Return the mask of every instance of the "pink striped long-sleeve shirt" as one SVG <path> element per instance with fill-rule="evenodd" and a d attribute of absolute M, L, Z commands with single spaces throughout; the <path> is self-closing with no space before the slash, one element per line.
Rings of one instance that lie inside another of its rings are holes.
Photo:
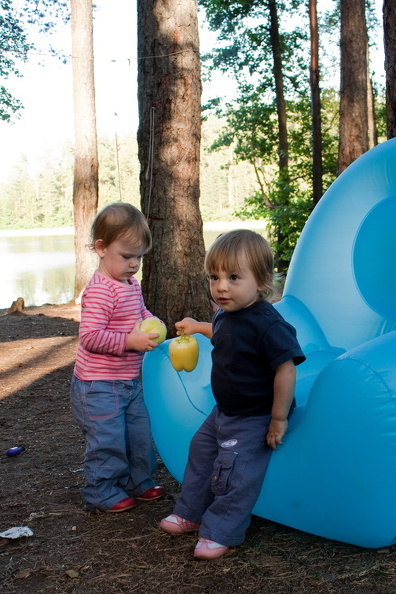
<path fill-rule="evenodd" d="M 101 380 L 128 380 L 138 378 L 144 353 L 139 351 L 125 350 L 127 336 L 137 321 L 153 315 L 146 309 L 139 284 L 134 277 L 130 277 L 128 284 L 115 281 L 96 271 L 87 286 L 82 296 L 81 309 L 81 320 L 79 334 L 79 343 L 74 373 L 82 381 Z"/>

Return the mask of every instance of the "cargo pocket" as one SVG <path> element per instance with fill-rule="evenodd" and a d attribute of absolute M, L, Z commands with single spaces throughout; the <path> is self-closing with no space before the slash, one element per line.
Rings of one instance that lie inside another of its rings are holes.
<path fill-rule="evenodd" d="M 221 495 L 226 493 L 229 484 L 229 480 L 235 463 L 237 452 L 231 451 L 224 451 L 220 453 L 215 462 L 212 477 L 211 490 L 214 495 Z"/>

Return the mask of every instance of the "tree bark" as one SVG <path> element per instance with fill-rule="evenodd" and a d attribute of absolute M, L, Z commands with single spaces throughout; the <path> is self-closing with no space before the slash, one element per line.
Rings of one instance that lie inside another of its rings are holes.
<path fill-rule="evenodd" d="M 284 203 L 288 204 L 288 190 L 290 181 L 289 176 L 289 149 L 287 123 L 287 115 L 286 104 L 284 94 L 283 73 L 282 56 L 276 0 L 268 0 L 268 4 L 270 16 L 270 35 L 273 58 L 273 69 L 275 84 L 277 112 L 279 133 L 279 145 L 278 149 L 279 161 L 279 181 L 284 189 L 283 196 Z M 279 256 L 279 252 L 277 249 L 274 254 L 275 260 L 275 265 L 279 273 L 283 272 L 289 264 Z M 284 239 L 284 235 L 280 227 L 276 228 L 277 245 L 282 246 Z M 279 208 L 283 206 L 279 204 L 275 206 Z"/>
<path fill-rule="evenodd" d="M 387 135 L 388 139 L 396 137 L 396 5 L 394 0 L 384 0 L 383 7 L 384 48 L 385 52 L 386 91 Z"/>
<path fill-rule="evenodd" d="M 341 71 L 340 104 L 339 148 L 338 155 L 338 174 L 342 173 L 355 159 L 368 150 L 368 103 L 367 99 L 368 43 L 365 15 L 365 0 L 340 0 L 341 16 Z"/>
<path fill-rule="evenodd" d="M 322 142 L 321 115 L 321 104 L 319 80 L 319 41 L 317 11 L 317 0 L 309 0 L 310 39 L 311 43 L 310 70 L 311 104 L 312 114 L 312 146 L 313 160 L 312 169 L 313 191 L 313 204 L 316 205 L 322 196 L 323 192 Z"/>
<path fill-rule="evenodd" d="M 196 0 L 138 0 L 138 89 L 139 119 L 138 142 L 139 147 L 141 200 L 142 210 L 147 217 L 153 238 L 153 249 L 144 257 L 142 287 L 147 307 L 167 324 L 169 335 L 175 335 L 174 323 L 187 315 L 202 320 L 210 320 L 211 312 L 207 281 L 203 268 L 205 252 L 202 221 L 199 208 L 199 172 L 201 128 L 200 111 L 201 86 L 197 12 Z"/>
<path fill-rule="evenodd" d="M 96 256 L 86 248 L 90 238 L 90 228 L 98 207 L 98 161 L 94 73 L 92 0 L 71 0 L 72 50 L 75 144 L 73 200 L 75 235 L 74 239 L 76 260 L 75 287 L 74 293 L 76 298 L 85 287 L 95 267 L 97 260 Z"/>
<path fill-rule="evenodd" d="M 375 109 L 375 99 L 372 81 L 369 70 L 368 73 L 368 79 L 367 83 L 368 87 L 367 89 L 368 93 L 368 147 L 370 149 L 378 144 L 378 135 L 376 118 Z"/>
<path fill-rule="evenodd" d="M 275 84 L 278 121 L 279 131 L 279 169 L 287 179 L 288 177 L 289 149 L 288 144 L 287 115 L 286 104 L 284 94 L 282 56 L 279 32 L 279 27 L 276 2 L 275 0 L 269 0 L 268 3 L 270 15 L 270 34 L 273 58 L 273 68 Z"/>

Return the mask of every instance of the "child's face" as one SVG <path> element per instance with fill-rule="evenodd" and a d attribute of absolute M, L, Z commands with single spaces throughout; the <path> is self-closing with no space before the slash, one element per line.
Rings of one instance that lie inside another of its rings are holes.
<path fill-rule="evenodd" d="M 106 276 L 120 282 L 127 283 L 129 278 L 137 273 L 140 267 L 144 251 L 143 246 L 135 241 L 124 238 L 121 238 L 104 247 L 101 240 L 95 241 L 95 250 L 100 258 L 99 271 Z"/>
<path fill-rule="evenodd" d="M 252 271 L 248 266 L 246 256 L 239 257 L 239 265 L 237 269 L 233 270 L 219 270 L 214 274 L 210 274 L 210 289 L 212 297 L 216 303 L 224 310 L 230 312 L 239 310 L 248 307 L 258 300 L 259 293 L 264 287 L 258 285 Z"/>

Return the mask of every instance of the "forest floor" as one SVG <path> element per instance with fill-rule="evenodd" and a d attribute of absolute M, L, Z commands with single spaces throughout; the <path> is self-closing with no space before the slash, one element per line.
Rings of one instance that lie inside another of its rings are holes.
<path fill-rule="evenodd" d="M 155 480 L 166 487 L 167 495 L 161 500 L 140 504 L 132 510 L 119 514 L 93 514 L 85 511 L 81 498 L 84 440 L 70 413 L 69 388 L 77 342 L 79 307 L 70 304 L 62 306 L 44 306 L 10 314 L 0 310 L 0 371 L 1 377 L 0 412 L 0 532 L 19 526 L 28 526 L 33 532 L 33 536 L 14 539 L 0 538 L 0 590 L 9 593 L 92 594 L 127 593 L 146 594 L 169 593 L 173 594 L 256 593 L 281 594 L 296 593 L 395 594 L 396 545 L 374 551 L 320 538 L 254 516 L 245 542 L 230 555 L 215 562 L 195 561 L 192 556 L 196 536 L 173 537 L 158 530 L 159 519 L 170 513 L 180 488 L 159 460 Z M 18 445 L 24 445 L 27 451 L 15 457 L 6 457 L 6 449 Z"/>

